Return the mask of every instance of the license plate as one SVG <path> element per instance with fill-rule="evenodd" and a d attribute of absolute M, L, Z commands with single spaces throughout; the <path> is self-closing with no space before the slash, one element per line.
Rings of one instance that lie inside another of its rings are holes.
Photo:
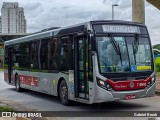
<path fill-rule="evenodd" d="M 127 95 L 125 98 L 126 100 L 135 99 L 137 97 L 134 95 Z"/>

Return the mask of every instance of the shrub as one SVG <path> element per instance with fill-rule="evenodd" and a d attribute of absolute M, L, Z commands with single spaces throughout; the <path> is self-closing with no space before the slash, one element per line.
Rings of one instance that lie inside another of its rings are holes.
<path fill-rule="evenodd" d="M 160 72 L 160 57 L 159 57 L 155 59 L 155 62 L 156 72 Z"/>
<path fill-rule="evenodd" d="M 0 112 L 13 112 L 14 110 L 15 109 L 5 106 L 0 106 Z"/>

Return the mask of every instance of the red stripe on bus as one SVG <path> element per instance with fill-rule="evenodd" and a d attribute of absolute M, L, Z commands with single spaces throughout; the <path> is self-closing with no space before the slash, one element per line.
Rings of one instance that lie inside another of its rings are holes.
<path fill-rule="evenodd" d="M 133 80 L 121 81 L 115 82 L 112 80 L 107 80 L 107 81 L 114 89 L 115 90 L 119 91 L 126 90 L 133 90 L 144 89 L 147 85 L 150 80 L 151 82 L 151 77 L 149 77 L 145 80 Z"/>
<path fill-rule="evenodd" d="M 21 83 L 24 84 L 32 86 L 38 87 L 38 77 L 30 76 L 22 75 L 18 75 Z M 4 80 L 7 81 L 8 81 L 8 73 L 4 73 Z M 14 80 L 14 75 L 11 76 L 12 80 Z"/>
<path fill-rule="evenodd" d="M 38 87 L 38 77 L 31 76 L 19 75 L 18 75 L 21 83 L 24 84 L 36 87 Z"/>

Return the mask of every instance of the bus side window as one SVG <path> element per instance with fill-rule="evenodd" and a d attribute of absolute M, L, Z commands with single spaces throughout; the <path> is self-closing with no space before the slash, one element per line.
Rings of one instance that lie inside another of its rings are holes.
<path fill-rule="evenodd" d="M 58 71 L 58 68 L 56 56 L 56 52 L 58 45 L 58 40 L 59 39 L 53 38 L 49 40 L 48 45 L 48 64 L 49 62 L 48 66 L 49 70 Z"/>
<path fill-rule="evenodd" d="M 21 58 L 20 59 L 22 60 L 19 60 L 19 67 L 22 68 L 29 68 L 30 66 L 29 52 L 29 43 L 21 43 L 19 47 L 20 51 L 20 54 Z"/>
<path fill-rule="evenodd" d="M 39 69 L 39 68 L 38 65 L 39 67 L 38 63 L 39 65 L 38 60 L 38 54 L 39 44 L 39 40 L 37 40 L 30 43 L 30 68 L 33 69 Z"/>
<path fill-rule="evenodd" d="M 48 70 L 48 39 L 44 40 L 41 40 L 40 43 L 40 69 L 44 70 Z"/>
<path fill-rule="evenodd" d="M 5 58 L 4 66 L 5 68 L 8 67 L 8 47 L 6 45 L 5 49 L 4 60 Z"/>
<path fill-rule="evenodd" d="M 60 56 L 60 61 L 59 66 L 60 64 L 59 68 L 60 66 L 60 71 L 68 71 L 69 69 L 69 39 L 67 36 L 66 38 L 62 38 L 60 41 L 60 51 L 59 58 Z"/>
<path fill-rule="evenodd" d="M 14 67 L 19 68 L 19 62 L 21 61 L 20 50 L 20 46 L 21 45 L 18 44 L 14 45 L 13 50 L 13 57 L 12 55 L 13 59 L 13 65 Z"/>
<path fill-rule="evenodd" d="M 69 59 L 69 70 L 74 70 L 74 54 L 73 56 L 74 52 L 74 49 L 73 36 L 70 36 L 69 40 L 70 38 L 69 43 L 69 57 L 68 55 Z"/>

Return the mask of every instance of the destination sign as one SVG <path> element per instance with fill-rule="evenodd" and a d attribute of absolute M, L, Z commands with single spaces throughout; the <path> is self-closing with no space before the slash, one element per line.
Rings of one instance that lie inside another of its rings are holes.
<path fill-rule="evenodd" d="M 140 34 L 140 28 L 137 26 L 122 25 L 102 25 L 103 32 L 114 33 L 135 33 Z"/>

